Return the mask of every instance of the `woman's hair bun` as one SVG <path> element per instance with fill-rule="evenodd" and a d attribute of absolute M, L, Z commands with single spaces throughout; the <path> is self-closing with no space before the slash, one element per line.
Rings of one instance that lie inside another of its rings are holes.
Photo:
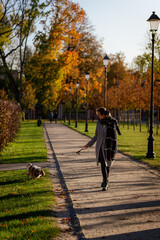
<path fill-rule="evenodd" d="M 104 107 L 101 107 L 95 110 L 98 112 L 100 112 L 101 115 L 110 115 L 110 111 Z"/>
<path fill-rule="evenodd" d="M 105 115 L 110 115 L 110 111 L 107 109 L 106 108 Z"/>

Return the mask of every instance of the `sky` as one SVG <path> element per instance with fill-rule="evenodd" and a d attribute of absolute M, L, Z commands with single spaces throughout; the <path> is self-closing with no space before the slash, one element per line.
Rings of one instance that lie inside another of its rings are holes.
<path fill-rule="evenodd" d="M 94 34 L 96 35 L 98 40 L 103 39 L 103 48 L 107 55 L 122 52 L 126 55 L 126 61 L 130 66 L 133 59 L 139 55 L 143 54 L 145 50 L 145 46 L 148 40 L 148 33 L 149 31 L 147 19 L 151 16 L 153 11 L 160 17 L 160 0 L 73 0 L 73 2 L 79 3 L 80 6 L 85 10 L 90 22 L 94 27 Z M 160 33 L 160 25 L 157 33 Z"/>

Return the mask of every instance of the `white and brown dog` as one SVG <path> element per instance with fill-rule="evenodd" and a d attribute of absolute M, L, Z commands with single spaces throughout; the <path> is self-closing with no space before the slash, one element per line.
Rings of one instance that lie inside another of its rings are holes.
<path fill-rule="evenodd" d="M 41 169 L 43 168 L 37 166 L 30 163 L 27 165 L 28 169 L 28 181 L 31 176 L 33 179 L 36 179 L 40 177 L 41 176 L 45 176 L 45 172 Z"/>

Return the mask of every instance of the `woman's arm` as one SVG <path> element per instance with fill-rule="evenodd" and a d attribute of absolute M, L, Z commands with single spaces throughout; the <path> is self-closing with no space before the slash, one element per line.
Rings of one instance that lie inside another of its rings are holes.
<path fill-rule="evenodd" d="M 121 133 L 117 122 L 116 127 L 116 129 L 118 133 L 118 135 L 121 135 Z"/>
<path fill-rule="evenodd" d="M 86 148 L 93 146 L 97 139 L 97 125 L 96 127 L 95 134 L 93 138 L 83 147 Z"/>

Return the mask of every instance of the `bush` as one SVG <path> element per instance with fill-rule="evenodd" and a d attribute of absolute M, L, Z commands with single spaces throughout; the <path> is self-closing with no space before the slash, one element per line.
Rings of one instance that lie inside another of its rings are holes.
<path fill-rule="evenodd" d="M 0 100 L 0 151 L 4 147 L 11 141 L 14 139 L 17 134 L 18 128 L 19 128 L 21 119 L 20 120 L 21 111 L 21 107 L 18 105 L 10 101 L 4 100 Z"/>

